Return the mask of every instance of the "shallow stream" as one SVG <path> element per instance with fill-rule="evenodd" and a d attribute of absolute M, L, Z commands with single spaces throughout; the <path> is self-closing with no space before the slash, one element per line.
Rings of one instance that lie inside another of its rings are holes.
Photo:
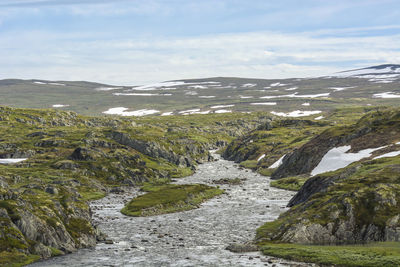
<path fill-rule="evenodd" d="M 308 266 L 306 265 L 267 257 L 258 252 L 244 253 L 233 253 L 224 249 L 231 243 L 242 243 L 253 239 L 257 227 L 261 226 L 264 222 L 274 220 L 281 213 L 286 210 L 286 205 L 294 193 L 269 187 L 269 179 L 249 170 L 238 168 L 237 164 L 222 159 L 215 155 L 220 160 L 201 164 L 194 175 L 176 180 L 178 184 L 201 183 L 214 185 L 213 181 L 223 178 L 239 178 L 245 181 L 239 185 L 219 185 L 226 193 L 202 204 L 200 208 L 185 212 L 147 217 L 129 217 L 122 215 L 119 211 L 127 201 L 139 194 L 137 190 L 122 194 L 111 194 L 104 198 L 91 203 L 95 221 L 99 227 L 115 243 L 111 244 L 100 243 L 94 249 L 82 249 L 74 253 L 30 265 L 33 266 Z"/>

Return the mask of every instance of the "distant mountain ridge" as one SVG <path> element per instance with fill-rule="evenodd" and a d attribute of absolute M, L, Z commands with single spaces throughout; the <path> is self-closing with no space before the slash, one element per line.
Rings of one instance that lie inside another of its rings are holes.
<path fill-rule="evenodd" d="M 13 79 L 0 80 L 0 105 L 4 105 L 25 108 L 55 108 L 74 111 L 86 115 L 99 115 L 136 116 L 154 115 L 156 116 L 201 114 L 266 111 L 283 116 L 293 116 L 322 113 L 342 106 L 365 105 L 398 105 L 400 94 L 400 66 L 392 63 L 364 68 L 344 71 L 328 76 L 309 78 L 265 79 L 222 77 L 177 80 L 137 86 L 122 86 L 80 81 L 48 81 L 40 79 L 25 80 Z"/>

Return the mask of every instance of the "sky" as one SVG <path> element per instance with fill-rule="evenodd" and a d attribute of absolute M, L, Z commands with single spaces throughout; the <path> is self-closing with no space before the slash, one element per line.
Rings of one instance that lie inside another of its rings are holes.
<path fill-rule="evenodd" d="M 340 71 L 387 63 L 400 64 L 400 0 L 279 0 L 56 0 L 0 0 L 0 79 L 11 78 L 56 80 L 84 80 L 116 85 L 137 85 L 169 80 L 223 76 L 272 79 L 276 78 L 309 77 L 328 75 Z"/>

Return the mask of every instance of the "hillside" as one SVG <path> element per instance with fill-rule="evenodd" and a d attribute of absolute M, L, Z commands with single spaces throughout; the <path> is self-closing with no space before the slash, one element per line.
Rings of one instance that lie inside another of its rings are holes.
<path fill-rule="evenodd" d="M 209 149 L 218 147 L 269 119 L 263 114 L 237 114 L 201 116 L 159 118 L 155 117 L 141 119 L 84 117 L 72 112 L 48 110 L 17 109 L 5 107 L 0 107 L 0 203 L 0 265 L 26 263 L 39 259 L 71 252 L 78 248 L 95 246 L 96 241 L 105 241 L 105 236 L 97 230 L 92 221 L 88 201 L 103 197 L 110 192 L 124 192 L 125 186 L 160 185 L 169 183 L 172 178 L 190 175 L 199 163 L 211 160 Z"/>
<path fill-rule="evenodd" d="M 318 118 L 320 112 L 329 111 L 339 107 L 378 105 L 399 105 L 398 99 L 400 95 L 399 86 L 400 69 L 399 65 L 380 65 L 359 70 L 345 71 L 331 76 L 293 79 L 259 79 L 216 77 L 212 78 L 170 81 L 153 84 L 137 86 L 128 86 L 108 85 L 85 82 L 30 80 L 0 80 L 1 105 L 26 108 L 55 108 L 77 112 L 84 115 L 114 114 L 123 116 L 166 115 L 206 114 L 215 113 L 261 111 L 273 112 L 279 116 L 301 116 L 298 112 L 290 113 L 299 110 L 306 114 L 314 114 Z"/>

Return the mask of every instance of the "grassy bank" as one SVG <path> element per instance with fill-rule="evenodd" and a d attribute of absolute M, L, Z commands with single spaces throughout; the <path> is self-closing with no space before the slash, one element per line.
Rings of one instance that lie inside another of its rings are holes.
<path fill-rule="evenodd" d="M 223 190 L 205 185 L 199 184 L 194 185 L 166 185 L 155 188 L 154 187 L 147 193 L 131 200 L 121 211 L 124 214 L 130 216 L 148 216 L 175 212 L 193 209 L 198 207 L 199 204 L 215 196 L 222 194 Z"/>
<path fill-rule="evenodd" d="M 291 244 L 276 244 L 270 243 L 264 244 L 261 248 L 262 252 L 267 255 L 296 261 L 300 261 L 314 263 L 325 265 L 345 266 L 354 267 L 358 266 L 369 267 L 383 266 L 388 267 L 400 266 L 400 242 L 383 242 L 381 243 L 374 243 L 366 245 L 327 246 L 326 246 Z"/>
<path fill-rule="evenodd" d="M 290 177 L 284 178 L 277 180 L 271 180 L 270 185 L 270 186 L 282 189 L 294 191 L 298 191 L 309 178 L 308 176 L 293 176 L 295 177 Z"/>

